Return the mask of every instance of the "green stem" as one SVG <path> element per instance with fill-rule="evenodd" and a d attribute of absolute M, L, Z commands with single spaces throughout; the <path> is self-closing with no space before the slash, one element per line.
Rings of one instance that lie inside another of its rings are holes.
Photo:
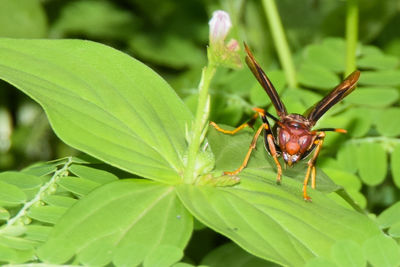
<path fill-rule="evenodd" d="M 356 69 L 356 51 L 358 39 L 358 16 L 359 12 L 358 5 L 358 0 L 347 0 L 346 29 L 346 63 L 345 76 L 349 75 L 352 72 Z"/>
<path fill-rule="evenodd" d="M 7 228 L 10 227 L 14 226 L 18 221 L 26 215 L 29 209 L 30 208 L 34 205 L 41 201 L 47 190 L 51 187 L 56 184 L 57 180 L 67 172 L 69 167 L 72 163 L 72 158 L 70 157 L 69 156 L 68 160 L 61 169 L 55 171 L 51 179 L 46 184 L 42 186 L 33 199 L 25 204 L 22 208 L 14 217 L 9 220 L 8 221 L 6 227 L 1 230 L 5 232 Z"/>
<path fill-rule="evenodd" d="M 290 50 L 284 31 L 277 8 L 274 0 L 262 0 L 264 11 L 268 20 L 275 47 L 277 51 L 279 59 L 283 69 L 290 88 L 294 88 L 297 87 L 296 73 Z"/>
<path fill-rule="evenodd" d="M 209 103 L 209 96 L 208 92 L 210 83 L 215 73 L 216 69 L 215 65 L 209 62 L 208 66 L 203 68 L 202 75 L 199 86 L 199 99 L 196 112 L 194 123 L 193 123 L 189 138 L 189 145 L 188 149 L 187 162 L 183 177 L 186 184 L 190 184 L 194 182 L 195 178 L 195 171 L 196 159 L 202 140 L 202 134 L 208 119 Z"/>

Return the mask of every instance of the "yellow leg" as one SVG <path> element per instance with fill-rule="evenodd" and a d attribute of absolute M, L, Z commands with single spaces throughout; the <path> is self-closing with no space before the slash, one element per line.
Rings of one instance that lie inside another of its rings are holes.
<path fill-rule="evenodd" d="M 264 127 L 264 124 L 260 126 L 255 134 L 251 143 L 248 151 L 244 160 L 242 164 L 237 170 L 230 172 L 224 172 L 225 175 L 235 175 L 242 171 L 247 165 L 249 159 L 253 149 L 256 147 L 256 143 L 258 138 Z"/>
<path fill-rule="evenodd" d="M 271 155 L 272 156 L 277 167 L 277 184 L 280 184 L 281 182 L 282 168 L 278 160 L 278 155 L 275 146 L 274 140 L 272 135 L 268 133 L 267 138 L 268 144 Z M 265 130 L 268 130 L 268 127 L 265 123 Z"/>
<path fill-rule="evenodd" d="M 316 184 L 316 173 L 315 162 L 318 156 L 323 144 L 325 136 L 325 132 L 322 132 L 318 134 L 317 139 L 315 142 L 317 142 L 317 146 L 313 156 L 308 162 L 308 167 L 306 175 L 303 184 L 303 196 L 304 200 L 309 201 L 311 201 L 311 197 L 308 196 L 307 191 L 307 186 L 309 179 L 311 173 L 311 184 L 312 188 L 315 188 Z"/>
<path fill-rule="evenodd" d="M 256 113 L 252 116 L 250 120 L 242 124 L 238 127 L 233 130 L 225 130 L 221 128 L 214 122 L 210 122 L 210 126 L 211 124 L 216 130 L 224 133 L 233 135 L 247 126 L 251 126 L 258 117 L 259 115 L 262 116 L 266 113 L 265 112 L 263 109 L 259 108 L 253 108 L 253 109 Z"/>

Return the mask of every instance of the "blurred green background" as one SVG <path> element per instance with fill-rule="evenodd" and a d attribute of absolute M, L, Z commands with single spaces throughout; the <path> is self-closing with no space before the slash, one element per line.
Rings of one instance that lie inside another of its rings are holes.
<path fill-rule="evenodd" d="M 261 1 L 228 0 L 224 1 L 170 0 L 159 1 L 153 0 L 80 0 L 76 1 L 56 0 L 0 0 L 0 36 L 18 38 L 77 38 L 97 41 L 128 53 L 151 67 L 167 80 L 190 108 L 194 110 L 197 98 L 197 89 L 202 67 L 206 65 L 206 48 L 208 41 L 208 22 L 214 10 L 223 9 L 230 14 L 234 26 L 230 36 L 241 42 L 246 41 L 282 96 L 290 112 L 302 113 L 342 80 L 345 66 L 345 41 L 346 1 L 332 0 L 282 0 L 276 1 L 297 71 L 298 88 L 288 88 L 272 39 Z M 399 60 L 400 54 L 400 0 L 359 0 L 359 45 L 357 49 L 357 65 L 363 72 L 359 88 L 341 104 L 332 109 L 320 122 L 320 126 L 343 127 L 349 130 L 349 135 L 329 134 L 318 165 L 339 184 L 345 187 L 352 197 L 363 207 L 378 212 L 400 199 L 398 191 L 400 184 L 400 112 L 399 104 L 400 82 Z M 33 162 L 49 160 L 78 153 L 59 140 L 54 134 L 42 109 L 30 99 L 4 82 L 0 82 L 0 170 L 19 169 Z M 252 114 L 251 107 L 269 107 L 269 99 L 245 66 L 238 70 L 219 69 L 211 87 L 212 104 L 210 120 L 234 126 L 246 120 Z"/>

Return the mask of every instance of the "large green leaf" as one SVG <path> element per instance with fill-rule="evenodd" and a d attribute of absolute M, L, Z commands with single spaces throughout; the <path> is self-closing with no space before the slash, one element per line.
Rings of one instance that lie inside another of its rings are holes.
<path fill-rule="evenodd" d="M 304 177 L 306 164 L 299 163 L 293 168 L 284 169 L 281 187 L 276 184 L 276 170 L 263 146 L 261 137 L 255 150 L 251 156 L 248 166 L 238 175 L 241 180 L 240 185 L 234 187 L 216 188 L 204 186 L 198 187 L 187 185 L 178 185 L 178 193 L 185 206 L 203 223 L 215 230 L 229 237 L 243 248 L 256 256 L 285 265 L 294 266 L 303 266 L 310 258 L 319 257 L 331 257 L 331 248 L 338 240 L 351 240 L 361 245 L 367 239 L 372 235 L 379 233 L 378 227 L 365 216 L 342 206 L 330 199 L 327 193 L 339 189 L 321 170 L 317 170 L 317 191 L 309 188 L 309 193 L 313 199 L 312 203 L 305 202 L 302 197 L 302 181 Z M 211 129 L 208 135 L 208 140 L 215 156 L 217 170 L 231 171 L 239 167 L 245 155 L 252 138 L 251 132 L 245 130 L 233 136 L 226 135 Z"/>
<path fill-rule="evenodd" d="M 249 169 L 240 174 L 241 182 L 239 186 L 218 188 L 206 186 L 181 185 L 177 187 L 180 198 L 192 214 L 203 223 L 230 238 L 246 250 L 259 257 L 285 265 L 294 266 L 303 266 L 306 261 L 314 257 L 331 257 L 331 247 L 339 240 L 351 240 L 361 245 L 367 239 L 373 235 L 379 234 L 379 229 L 367 216 L 343 207 L 332 200 L 324 193 L 309 189 L 314 202 L 310 203 L 304 201 L 301 196 L 301 188 L 299 183 L 292 179 L 285 179 L 281 186 L 275 185 L 275 174 L 259 170 Z"/>
<path fill-rule="evenodd" d="M 136 174 L 149 178 L 166 182 L 179 182 L 178 173 L 182 172 L 183 165 L 182 160 L 185 150 L 185 125 L 191 121 L 190 113 L 181 100 L 163 79 L 146 66 L 125 54 L 106 46 L 91 42 L 78 40 L 28 40 L 0 39 L 0 77 L 26 93 L 41 104 L 47 113 L 52 126 L 59 137 L 68 144 L 110 164 Z"/>
<path fill-rule="evenodd" d="M 169 266 L 180 259 L 182 252 L 192 232 L 192 217 L 182 205 L 177 197 L 173 187 L 146 180 L 139 180 L 128 179 L 110 183 L 98 188 L 75 204 L 62 218 L 51 233 L 46 244 L 39 249 L 39 257 L 46 262 L 57 263 L 64 263 L 75 254 L 80 263 L 91 266 L 105 265 L 112 261 L 116 266 L 135 266 L 144 262 L 145 266 L 155 262 L 160 266 Z"/>

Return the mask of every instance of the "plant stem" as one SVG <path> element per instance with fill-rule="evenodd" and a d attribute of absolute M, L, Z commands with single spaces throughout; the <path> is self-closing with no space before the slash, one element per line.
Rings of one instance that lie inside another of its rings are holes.
<path fill-rule="evenodd" d="M 22 208 L 14 217 L 9 220 L 8 221 L 6 227 L 2 229 L 2 231 L 6 231 L 7 227 L 15 226 L 14 225 L 15 223 L 19 221 L 19 218 L 20 219 L 27 214 L 29 208 L 30 208 L 37 203 L 42 200 L 43 197 L 48 189 L 57 182 L 58 178 L 63 175 L 67 172 L 69 167 L 72 162 L 72 157 L 69 157 L 68 160 L 61 169 L 55 171 L 52 177 L 46 184 L 42 186 L 33 199 L 25 204 Z"/>
<path fill-rule="evenodd" d="M 208 91 L 210 83 L 215 73 L 216 69 L 215 65 L 209 62 L 208 66 L 203 68 L 202 75 L 199 85 L 199 98 L 195 118 L 191 131 L 190 130 L 188 153 L 187 158 L 187 162 L 183 177 L 184 183 L 189 184 L 193 183 L 195 179 L 195 168 L 197 155 L 202 141 L 202 134 L 204 129 L 207 122 L 209 109 L 209 96 Z"/>
<path fill-rule="evenodd" d="M 290 50 L 283 28 L 277 8 L 274 0 L 262 0 L 264 11 L 268 20 L 276 51 L 277 51 L 279 59 L 283 69 L 290 88 L 294 88 L 297 87 L 296 73 Z"/>
<path fill-rule="evenodd" d="M 347 0 L 346 29 L 345 36 L 346 34 L 346 63 L 345 76 L 349 75 L 352 72 L 356 69 L 356 52 L 358 37 L 358 16 L 359 12 L 358 5 L 358 0 Z"/>

